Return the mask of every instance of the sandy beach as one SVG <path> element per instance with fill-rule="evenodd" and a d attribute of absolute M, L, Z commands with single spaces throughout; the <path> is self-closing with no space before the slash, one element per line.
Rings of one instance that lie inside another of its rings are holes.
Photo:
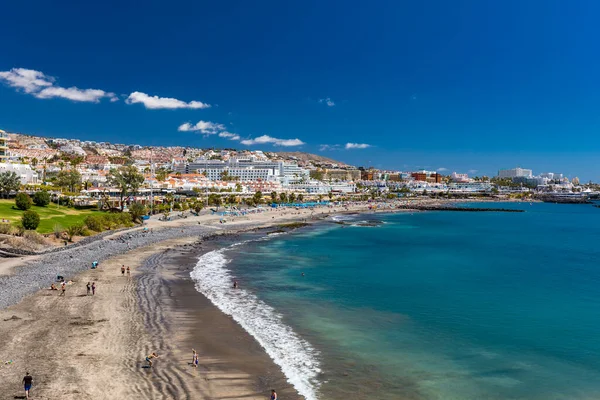
<path fill-rule="evenodd" d="M 0 392 L 11 398 L 24 395 L 20 381 L 27 371 L 35 378 L 31 397 L 42 399 L 266 399 L 274 387 L 285 399 L 302 399 L 257 341 L 195 289 L 189 275 L 199 255 L 214 248 L 213 237 L 296 221 L 315 221 L 335 214 L 373 212 L 365 202 L 344 207 L 325 207 L 313 210 L 271 210 L 234 218 L 208 214 L 165 222 L 152 220 L 145 226 L 107 236 L 94 243 L 45 255 L 0 260 L 0 283 L 5 290 L 0 293 L 0 355 Z M 64 297 L 49 288 L 57 272 L 70 281 Z M 160 355 L 154 369 L 145 369 L 145 357 L 155 351 Z M 192 347 L 200 353 L 199 369 L 191 367 Z M 86 282 L 95 282 L 98 290 L 93 297 L 86 294 Z M 121 276 L 120 265 L 131 267 L 131 276 Z M 394 206 L 378 207 L 378 212 L 394 212 Z M 90 269 L 91 260 L 100 260 L 99 269 Z"/>
<path fill-rule="evenodd" d="M 35 379 L 31 398 L 46 399 L 268 399 L 271 386 L 287 399 L 301 399 L 282 373 L 254 339 L 229 317 L 223 314 L 195 289 L 188 275 L 199 254 L 210 249 L 212 244 L 206 236 L 230 233 L 291 221 L 316 219 L 338 212 L 363 212 L 369 209 L 364 205 L 335 209 L 271 211 L 232 219 L 222 225 L 218 216 L 206 215 L 169 222 L 152 221 L 147 226 L 153 233 L 120 233 L 106 237 L 93 247 L 110 253 L 110 257 L 101 261 L 98 269 L 87 268 L 94 251 L 84 247 L 47 256 L 26 257 L 1 261 L 0 266 L 5 283 L 13 287 L 21 282 L 24 289 L 30 286 L 36 268 L 45 272 L 50 264 L 74 257 L 81 266 L 81 272 L 65 275 L 69 283 L 64 297 L 48 289 L 53 279 L 48 279 L 41 290 L 37 290 L 16 303 L 0 310 L 0 336 L 4 339 L 0 344 L 0 392 L 11 398 L 24 395 L 20 379 L 29 371 Z M 145 368 L 145 357 L 155 350 L 160 355 L 152 369 Z M 199 351 L 199 368 L 192 368 L 192 347 Z M 86 282 L 96 282 L 96 294 L 92 296 L 86 294 Z M 121 275 L 120 267 L 123 263 L 131 268 L 131 277 Z M 129 244 L 123 237 L 130 234 Z M 87 259 L 77 260 L 83 253 Z"/>

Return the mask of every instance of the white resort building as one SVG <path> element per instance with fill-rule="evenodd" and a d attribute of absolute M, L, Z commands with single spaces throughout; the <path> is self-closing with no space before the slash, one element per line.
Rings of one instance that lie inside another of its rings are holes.
<path fill-rule="evenodd" d="M 9 163 L 0 163 L 0 173 L 9 172 L 15 172 L 19 177 L 22 185 L 29 184 L 38 184 L 38 173 L 32 169 L 30 165 L 23 164 Z"/>
<path fill-rule="evenodd" d="M 172 170 L 184 174 L 191 174 L 198 173 L 205 174 L 208 179 L 213 180 L 221 180 L 224 172 L 240 181 L 276 181 L 285 186 L 290 184 L 307 180 L 309 176 L 309 171 L 300 167 L 295 163 L 286 163 L 282 161 L 264 161 L 249 157 L 236 157 L 226 161 L 221 160 L 200 158 L 192 162 L 178 163 L 172 163 Z"/>
<path fill-rule="evenodd" d="M 7 157 L 8 147 L 7 143 L 8 139 L 8 136 L 6 132 L 2 130 L 0 130 L 0 163 L 5 162 L 5 161 Z"/>

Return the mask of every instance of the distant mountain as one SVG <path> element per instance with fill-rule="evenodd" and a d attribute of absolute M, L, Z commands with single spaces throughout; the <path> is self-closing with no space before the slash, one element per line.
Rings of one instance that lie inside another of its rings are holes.
<path fill-rule="evenodd" d="M 349 164 L 329 158 L 314 154 L 303 152 L 273 152 L 272 154 L 276 155 L 283 158 L 292 159 L 305 162 L 311 162 L 316 165 L 323 164 L 336 164 L 341 167 L 348 167 Z"/>

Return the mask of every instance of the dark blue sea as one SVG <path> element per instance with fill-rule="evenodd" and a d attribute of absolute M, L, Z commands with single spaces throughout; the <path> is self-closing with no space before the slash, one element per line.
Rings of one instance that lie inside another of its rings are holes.
<path fill-rule="evenodd" d="M 451 399 L 469 400 L 494 399 L 600 399 L 600 209 L 589 205 L 563 205 L 539 203 L 485 204 L 481 206 L 525 209 L 524 213 L 476 212 L 428 212 L 347 216 L 289 233 L 248 240 L 202 256 L 192 274 L 199 290 L 256 337 L 306 399 Z M 235 278 L 242 288 L 236 292 L 229 289 Z"/>

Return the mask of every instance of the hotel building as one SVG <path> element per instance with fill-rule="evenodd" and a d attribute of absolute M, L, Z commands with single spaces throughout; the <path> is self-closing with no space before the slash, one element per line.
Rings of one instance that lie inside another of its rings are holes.
<path fill-rule="evenodd" d="M 2 130 L 0 130 L 0 163 L 5 162 L 8 156 L 8 146 L 7 144 L 8 140 L 8 136 L 6 132 Z"/>
<path fill-rule="evenodd" d="M 512 169 L 502 169 L 498 171 L 498 177 L 501 178 L 513 178 L 522 177 L 529 178 L 533 176 L 532 171 L 531 169 L 523 169 L 519 167 Z"/>

